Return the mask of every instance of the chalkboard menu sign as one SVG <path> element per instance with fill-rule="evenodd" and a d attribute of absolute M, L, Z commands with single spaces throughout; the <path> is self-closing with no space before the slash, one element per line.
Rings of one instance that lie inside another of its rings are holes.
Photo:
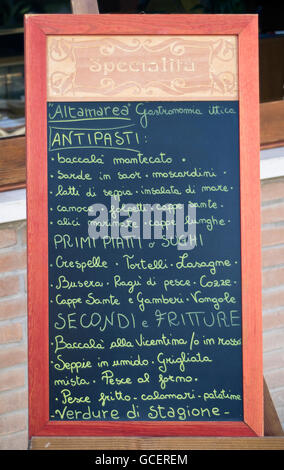
<path fill-rule="evenodd" d="M 199 30 L 192 18 L 182 15 L 128 16 L 103 16 L 42 15 L 26 17 L 27 88 L 27 153 L 28 167 L 30 430 L 31 435 L 173 435 L 199 435 L 250 436 L 262 434 L 261 314 L 259 191 L 256 18 L 249 15 L 226 15 L 226 22 L 213 16 L 197 16 Z"/>

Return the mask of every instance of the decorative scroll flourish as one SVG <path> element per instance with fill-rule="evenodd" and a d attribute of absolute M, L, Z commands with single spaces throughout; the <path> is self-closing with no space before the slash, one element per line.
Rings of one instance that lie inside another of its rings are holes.
<path fill-rule="evenodd" d="M 68 58 L 73 57 L 73 43 L 68 40 L 61 37 L 61 38 L 57 39 L 53 38 L 50 42 L 49 49 L 49 56 L 51 60 L 56 61 L 64 61 Z M 74 57 L 73 60 L 75 60 Z"/>
<path fill-rule="evenodd" d="M 234 76 L 231 72 L 221 72 L 221 73 L 217 75 L 218 76 L 214 75 L 212 77 L 214 87 L 221 91 L 221 92 L 229 94 L 233 92 L 234 90 L 235 85 Z"/>
<path fill-rule="evenodd" d="M 211 64 L 214 60 L 214 58 L 216 58 L 222 61 L 231 61 L 235 56 L 236 52 L 236 48 L 235 48 L 233 43 L 226 39 L 222 38 L 212 44 L 211 49 L 212 50 L 211 54 Z"/>
<path fill-rule="evenodd" d="M 195 36 L 122 36 L 102 37 L 94 36 L 54 37 L 50 36 L 48 44 L 48 95 L 52 98 L 62 98 L 84 99 L 101 98 L 110 99 L 114 97 L 119 100 L 128 98 L 143 99 L 167 99 L 178 97 L 185 100 L 196 99 L 237 99 L 238 95 L 237 68 L 237 39 L 233 36 Z"/>
<path fill-rule="evenodd" d="M 74 73 L 70 73 L 70 74 L 62 72 L 55 72 L 51 74 L 50 81 L 50 87 L 53 91 L 55 93 L 61 96 L 70 92 L 74 93 L 74 88 L 73 84 L 74 78 Z"/>
<path fill-rule="evenodd" d="M 155 52 L 162 52 L 168 50 L 171 54 L 176 55 L 182 55 L 186 53 L 186 48 L 191 46 L 190 41 L 185 39 L 181 37 L 170 38 L 165 40 L 162 40 L 157 44 L 154 43 L 152 38 L 145 37 L 141 38 L 130 38 L 129 42 L 126 43 L 114 37 L 110 39 L 108 38 L 103 40 L 100 45 L 99 50 L 100 54 L 105 55 L 111 55 L 119 50 L 130 53 L 141 51 L 152 53 Z M 203 42 L 199 42 L 199 46 L 201 46 Z M 196 43 L 198 44 L 198 40 Z"/>

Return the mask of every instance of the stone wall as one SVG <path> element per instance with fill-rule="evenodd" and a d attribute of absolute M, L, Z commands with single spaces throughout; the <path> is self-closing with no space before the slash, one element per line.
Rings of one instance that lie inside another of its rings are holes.
<path fill-rule="evenodd" d="M 281 422 L 284 428 L 284 178 L 272 179 L 262 183 L 262 262 L 263 270 L 262 274 L 263 280 L 263 325 L 264 375 Z"/>
<path fill-rule="evenodd" d="M 0 449 L 27 449 L 28 443 L 28 389 L 27 366 L 27 318 L 26 295 L 26 221 L 0 225 Z"/>

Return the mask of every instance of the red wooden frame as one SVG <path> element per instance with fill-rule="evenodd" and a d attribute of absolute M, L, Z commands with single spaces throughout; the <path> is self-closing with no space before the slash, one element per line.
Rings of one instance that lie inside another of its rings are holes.
<path fill-rule="evenodd" d="M 263 404 L 261 286 L 260 191 L 258 63 L 258 32 L 257 15 L 28 15 L 25 20 L 26 54 L 26 110 L 27 132 L 27 203 L 28 225 L 28 316 L 29 340 L 29 430 L 30 436 L 214 436 L 263 436 Z M 47 190 L 46 54 L 47 35 L 58 35 L 118 34 L 197 35 L 237 35 L 239 60 L 238 66 L 239 92 L 241 227 L 242 310 L 243 340 L 243 388 L 244 422 L 166 422 L 53 422 L 49 422 L 48 351 L 48 235 Z"/>

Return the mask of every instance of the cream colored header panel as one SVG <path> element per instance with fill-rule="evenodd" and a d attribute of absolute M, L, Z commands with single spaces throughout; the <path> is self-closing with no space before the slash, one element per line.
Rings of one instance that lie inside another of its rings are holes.
<path fill-rule="evenodd" d="M 47 45 L 48 101 L 73 100 L 110 100 L 114 101 L 137 100 L 238 100 L 238 87 L 237 36 L 232 36 L 49 36 Z"/>

